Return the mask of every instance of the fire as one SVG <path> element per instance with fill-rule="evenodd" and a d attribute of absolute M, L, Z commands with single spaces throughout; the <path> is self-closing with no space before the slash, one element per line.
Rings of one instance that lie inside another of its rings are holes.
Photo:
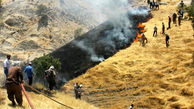
<path fill-rule="evenodd" d="M 140 22 L 137 27 L 138 28 L 144 28 L 145 26 Z"/>
<path fill-rule="evenodd" d="M 137 33 L 137 35 L 135 41 L 136 42 L 137 42 L 140 40 L 138 39 L 142 37 L 142 33 L 145 33 L 147 31 L 143 28 L 145 28 L 145 25 L 144 25 L 140 22 L 137 27 L 139 30 Z"/>

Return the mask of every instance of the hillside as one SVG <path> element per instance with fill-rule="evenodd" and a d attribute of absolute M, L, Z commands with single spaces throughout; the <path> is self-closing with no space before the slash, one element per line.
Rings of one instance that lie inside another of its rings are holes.
<path fill-rule="evenodd" d="M 172 15 L 176 10 L 179 0 L 161 0 L 169 3 L 166 5 L 161 5 L 160 10 L 156 11 L 152 11 L 153 15 L 153 18 L 144 24 L 147 31 L 144 35 L 148 38 L 148 42 L 145 47 L 141 47 L 138 43 L 133 43 L 130 47 L 120 51 L 116 54 L 93 68 L 89 69 L 86 73 L 73 80 L 68 82 L 63 88 L 69 95 L 73 96 L 73 92 L 72 90 L 74 82 L 82 83 L 84 87 L 83 100 L 84 100 L 98 107 L 108 109 L 123 109 L 129 107 L 132 102 L 134 104 L 136 109 L 194 109 L 193 101 L 194 103 L 194 65 L 193 60 L 194 50 L 194 32 L 190 21 L 186 20 L 183 21 L 181 26 L 176 26 L 172 23 L 172 28 L 166 31 L 170 37 L 170 47 L 166 49 L 165 42 L 165 36 L 160 33 L 162 29 L 161 28 L 162 22 L 164 22 L 167 28 L 168 15 Z M 153 37 L 153 28 L 155 24 L 159 29 L 159 33 L 157 37 Z M 184 0 L 185 3 L 190 3 L 190 0 Z"/>
<path fill-rule="evenodd" d="M 13 60 L 18 60 L 23 61 L 32 60 L 37 57 L 41 57 L 45 52 L 46 54 L 67 43 L 73 39 L 76 31 L 80 29 L 81 33 L 88 31 L 89 25 L 84 24 L 85 19 L 76 19 L 75 13 L 72 13 L 67 11 L 63 11 L 61 7 L 58 8 L 59 1 L 50 0 L 48 1 L 43 0 L 41 1 L 35 0 L 31 2 L 27 0 L 15 0 L 14 2 L 11 0 L 3 0 L 2 5 L 3 7 L 0 12 L 1 17 L 0 18 L 0 40 L 1 46 L 0 55 L 0 61 L 4 60 L 5 54 L 12 54 Z"/>
<path fill-rule="evenodd" d="M 165 36 L 161 34 L 161 25 L 163 21 L 167 28 L 168 15 L 172 15 L 176 10 L 179 0 L 162 0 L 162 2 L 166 2 L 168 5 L 161 5 L 160 10 L 156 11 L 157 10 L 152 11 L 153 18 L 144 24 L 146 30 L 145 35 L 148 39 L 148 42 L 145 47 L 140 46 L 139 42 L 135 42 L 129 47 L 119 51 L 113 56 L 90 69 L 84 74 L 70 81 L 60 90 L 55 92 L 52 97 L 53 98 L 62 102 L 63 103 L 76 109 L 95 109 L 99 108 L 106 109 L 126 109 L 133 103 L 136 109 L 194 109 L 194 32 L 190 20 L 184 19 L 181 26 L 176 26 L 172 23 L 172 28 L 166 31 L 170 37 L 170 47 L 166 49 L 165 42 Z M 40 56 L 44 53 L 48 53 L 61 46 L 69 42 L 73 39 L 74 30 L 75 30 L 83 26 L 87 32 L 87 25 L 82 24 L 72 21 L 67 21 L 68 27 L 64 26 L 65 22 L 55 23 L 50 22 L 47 28 L 41 28 L 37 30 L 39 19 L 37 16 L 31 18 L 35 19 L 30 21 L 29 15 L 19 13 L 30 7 L 36 7 L 37 8 L 30 8 L 28 11 L 32 11 L 38 8 L 35 6 L 41 2 L 36 2 L 37 4 L 32 3 L 27 1 L 15 0 L 18 4 L 28 4 L 28 6 L 21 7 L 19 8 L 10 1 L 4 4 L 6 9 L 4 13 L 8 14 L 3 15 L 1 23 L 3 25 L 1 29 L 1 38 L 2 43 L 0 52 L 1 60 L 3 60 L 6 53 L 10 53 L 17 58 L 24 60 L 32 59 Z M 38 109 L 65 109 L 61 106 L 43 96 L 32 92 L 28 92 L 34 106 Z M 74 100 L 73 87 L 75 82 L 82 83 L 84 89 L 82 100 Z M 0 109 L 13 109 L 9 105 L 10 101 L 6 98 L 6 90 L 1 88 L 0 91 Z M 25 20 L 26 24 L 21 24 L 16 23 L 11 27 L 5 23 L 9 18 L 13 19 L 29 19 Z M 158 36 L 153 38 L 153 28 L 155 24 L 158 28 Z M 23 95 L 24 101 L 24 108 L 28 109 L 30 108 L 26 100 Z M 29 41 L 34 47 L 26 48 L 26 41 Z M 185 3 L 189 4 L 191 0 L 184 0 Z M 68 37 L 62 37 L 66 32 Z M 53 9 L 54 13 L 51 12 L 51 15 L 55 13 L 56 9 Z M 54 29 L 50 32 L 49 27 Z M 14 11 L 21 9 L 18 13 Z M 78 0 L 72 0 L 72 1 L 81 2 Z M 50 39 L 49 35 L 54 36 Z M 45 35 L 46 38 L 40 37 Z M 51 4 L 43 4 L 47 6 Z M 58 22 L 59 19 L 55 21 L 53 22 Z M 1 75 L 3 75 L 2 70 L 1 71 Z M 44 3 L 46 0 L 42 0 Z M 13 9 L 9 7 L 15 7 Z M 17 28 L 23 28 L 21 30 Z"/>
<path fill-rule="evenodd" d="M 40 94 L 37 94 L 33 92 L 27 92 L 30 99 L 35 109 L 70 109 L 66 107 L 56 103 L 57 102 L 55 102 Z M 80 100 L 76 100 L 76 99 L 70 96 L 66 95 L 62 92 L 58 91 L 56 91 L 52 98 L 74 109 L 89 109 L 87 108 L 94 109 L 98 109 L 98 108 L 85 102 Z M 0 92 L 0 108 L 3 109 L 30 109 L 30 107 L 24 95 L 23 96 L 23 107 L 15 106 L 17 107 L 13 107 L 12 108 L 11 103 L 6 96 L 2 96 L 2 95 L 6 95 L 6 91 L 5 89 L 1 89 Z"/>

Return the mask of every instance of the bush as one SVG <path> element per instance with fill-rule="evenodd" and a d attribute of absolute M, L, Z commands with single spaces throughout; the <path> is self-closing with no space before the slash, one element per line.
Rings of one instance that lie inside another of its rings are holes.
<path fill-rule="evenodd" d="M 193 24 L 192 25 L 194 29 L 194 2 L 192 2 L 192 4 L 188 7 L 186 9 L 188 13 L 188 15 L 189 15 L 191 19 Z"/>
<path fill-rule="evenodd" d="M 47 14 L 49 10 L 46 6 L 41 4 L 42 5 L 38 5 L 37 9 L 38 8 L 36 12 L 36 13 L 38 16 L 42 16 L 47 15 Z"/>
<path fill-rule="evenodd" d="M 2 0 L 0 0 L 0 8 L 2 8 L 2 4 L 1 6 L 2 3 Z"/>
<path fill-rule="evenodd" d="M 52 64 L 55 68 L 55 71 L 60 71 L 61 69 L 61 61 L 60 63 L 59 59 L 57 59 L 49 55 L 45 55 L 45 53 L 42 57 L 34 59 L 32 62 L 32 64 L 34 69 L 35 75 L 38 77 L 42 77 L 40 78 L 44 77 L 44 73 L 46 69 L 47 70 Z"/>

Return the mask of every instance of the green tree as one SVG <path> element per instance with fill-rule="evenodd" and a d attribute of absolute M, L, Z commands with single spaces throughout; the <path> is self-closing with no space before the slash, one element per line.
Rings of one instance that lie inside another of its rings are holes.
<path fill-rule="evenodd" d="M 190 18 L 191 19 L 193 24 L 192 25 L 194 29 L 194 2 L 192 2 L 192 4 L 188 7 L 186 9 Z"/>
<path fill-rule="evenodd" d="M 42 57 L 34 59 L 32 62 L 32 64 L 34 69 L 35 75 L 38 77 L 42 77 L 40 78 L 44 77 L 44 73 L 46 69 L 47 70 L 52 64 L 55 68 L 55 71 L 60 71 L 61 69 L 61 61 L 60 63 L 59 59 L 57 59 L 49 55 L 45 55 L 45 53 Z"/>
<path fill-rule="evenodd" d="M 0 8 L 2 8 L 2 4 L 1 6 L 2 3 L 2 0 L 0 0 Z"/>

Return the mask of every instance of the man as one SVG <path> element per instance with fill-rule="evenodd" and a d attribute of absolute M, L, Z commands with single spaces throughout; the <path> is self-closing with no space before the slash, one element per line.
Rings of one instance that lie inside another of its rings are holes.
<path fill-rule="evenodd" d="M 157 37 L 157 28 L 155 24 L 154 29 L 153 36 L 155 36 L 155 33 Z"/>
<path fill-rule="evenodd" d="M 132 103 L 128 109 L 133 109 L 134 105 Z"/>
<path fill-rule="evenodd" d="M 75 98 L 78 99 L 78 91 L 79 87 L 80 87 L 78 83 L 75 83 L 74 88 Z"/>
<path fill-rule="evenodd" d="M 29 85 L 32 85 L 34 73 L 33 71 L 32 64 L 30 61 L 28 67 L 27 65 L 24 71 L 26 74 L 27 72 L 27 76 L 29 81 Z"/>
<path fill-rule="evenodd" d="M 82 84 L 80 84 L 78 90 L 78 99 L 81 99 L 82 88 L 81 90 L 82 87 Z"/>
<path fill-rule="evenodd" d="M 168 34 L 166 34 L 166 39 L 165 37 L 166 41 L 166 46 L 168 49 L 169 45 L 169 40 L 170 38 Z"/>
<path fill-rule="evenodd" d="M 142 35 L 142 45 L 144 48 L 145 44 L 146 43 L 148 43 L 148 41 L 143 32 Z M 146 41 L 146 42 L 145 42 L 145 41 Z"/>
<path fill-rule="evenodd" d="M 46 79 L 49 84 L 49 89 L 52 90 L 53 90 L 53 87 L 56 86 L 56 80 L 55 82 L 56 76 L 56 74 L 54 70 L 54 66 L 50 66 L 50 68 L 49 69 L 45 71 L 45 75 Z"/>
<path fill-rule="evenodd" d="M 16 100 L 20 107 L 21 105 L 22 107 L 22 100 L 23 102 L 22 97 L 22 92 L 21 88 L 20 83 L 23 83 L 23 75 L 20 67 L 19 67 L 15 65 L 9 69 L 8 76 L 6 80 L 6 85 L 8 97 L 9 100 L 13 102 L 12 103 L 13 106 L 16 105 L 14 98 L 14 96 Z"/>
<path fill-rule="evenodd" d="M 82 84 L 79 85 L 78 83 L 75 83 L 74 87 L 75 97 L 77 99 L 81 99 L 82 88 L 81 90 L 82 87 Z"/>
<path fill-rule="evenodd" d="M 176 22 L 177 14 L 175 12 L 173 15 L 173 23 L 176 24 Z"/>
<path fill-rule="evenodd" d="M 4 68 L 4 72 L 6 76 L 6 79 L 8 75 L 8 71 L 10 67 L 10 61 L 11 55 L 7 55 L 7 57 L 5 61 L 3 63 Z"/>
<path fill-rule="evenodd" d="M 162 34 L 165 34 L 165 26 L 163 21 L 162 24 Z"/>
<path fill-rule="evenodd" d="M 150 0 L 147 0 L 147 4 L 150 4 Z"/>
<path fill-rule="evenodd" d="M 184 7 L 184 3 L 183 0 L 181 0 L 181 1 L 180 5 L 182 9 Z"/>
<path fill-rule="evenodd" d="M 178 21 L 179 27 L 181 24 L 182 15 L 180 13 L 178 16 Z"/>
<path fill-rule="evenodd" d="M 171 27 L 171 18 L 172 17 L 168 16 L 168 28 L 166 29 L 170 29 Z"/>
<path fill-rule="evenodd" d="M 180 13 L 182 17 L 182 20 L 184 15 L 184 10 L 182 9 L 181 8 Z"/>

